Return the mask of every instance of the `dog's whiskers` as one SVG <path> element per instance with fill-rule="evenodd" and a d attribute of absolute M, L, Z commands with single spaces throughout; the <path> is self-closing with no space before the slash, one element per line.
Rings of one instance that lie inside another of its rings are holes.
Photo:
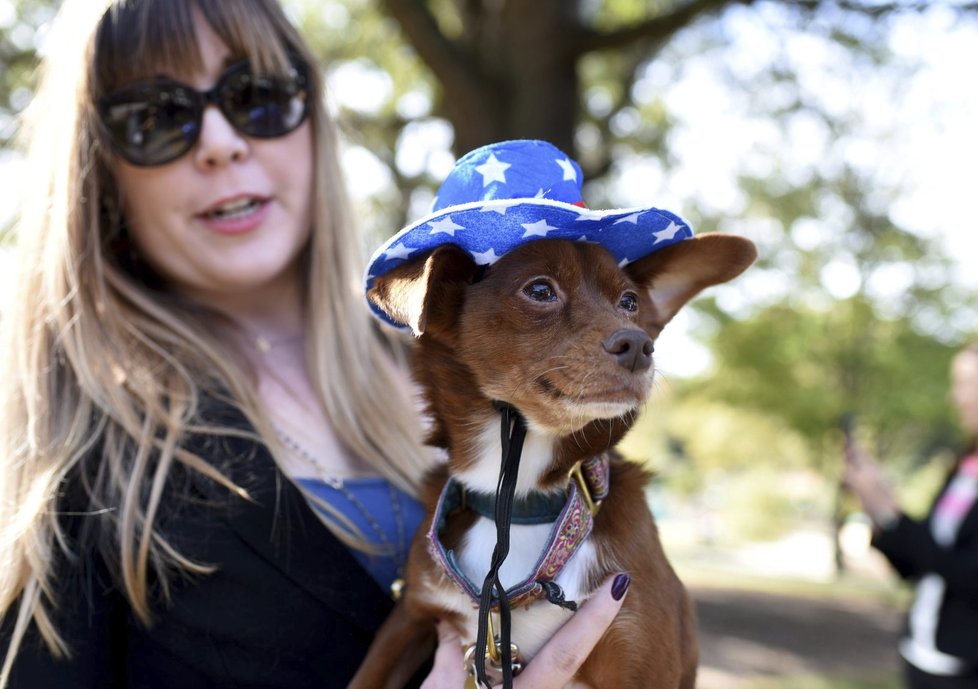
<path fill-rule="evenodd" d="M 576 444 L 578 449 L 583 451 L 584 447 L 582 443 L 584 436 L 583 432 L 585 428 L 581 427 L 583 428 L 576 430 L 571 434 Z"/>

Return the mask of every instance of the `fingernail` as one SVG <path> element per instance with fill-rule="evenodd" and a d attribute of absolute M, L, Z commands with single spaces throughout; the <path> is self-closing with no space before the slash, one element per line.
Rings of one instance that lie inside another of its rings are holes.
<path fill-rule="evenodd" d="M 623 598 L 629 587 L 631 579 L 629 575 L 625 573 L 618 574 L 612 584 L 611 594 L 614 600 L 618 601 Z"/>

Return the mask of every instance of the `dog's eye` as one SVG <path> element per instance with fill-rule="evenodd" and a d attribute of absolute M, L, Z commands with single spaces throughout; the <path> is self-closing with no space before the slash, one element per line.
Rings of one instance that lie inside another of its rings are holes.
<path fill-rule="evenodd" d="M 542 280 L 535 281 L 523 288 L 523 293 L 533 300 L 541 302 L 552 302 L 557 300 L 557 294 L 555 288 L 549 283 Z"/>
<path fill-rule="evenodd" d="M 621 296 L 618 307 L 629 312 L 636 312 L 639 306 L 638 297 L 634 292 L 626 292 Z"/>

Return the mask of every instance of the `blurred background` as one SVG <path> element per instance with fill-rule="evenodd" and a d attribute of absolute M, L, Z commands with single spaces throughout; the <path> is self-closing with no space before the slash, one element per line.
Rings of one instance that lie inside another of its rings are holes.
<path fill-rule="evenodd" d="M 978 335 L 978 227 L 974 205 L 978 158 L 978 3 L 845 0 L 778 2 L 707 0 L 284 0 L 328 69 L 330 99 L 345 132 L 344 162 L 367 253 L 407 222 L 423 215 L 457 156 L 485 143 L 510 138 L 547 138 L 580 162 L 586 174 L 585 199 L 591 208 L 655 205 L 680 213 L 698 230 L 744 234 L 758 244 L 761 259 L 745 276 L 698 299 L 666 329 L 657 345 L 658 384 L 654 398 L 621 449 L 657 473 L 649 494 L 672 560 L 695 596 L 702 629 L 701 689 L 848 689 L 896 687 L 895 641 L 908 595 L 869 546 L 869 523 L 840 488 L 842 419 L 849 414 L 861 443 L 882 457 L 910 512 L 923 513 L 963 440 L 948 401 L 947 367 L 954 350 Z M 6 273 L 23 163 L 16 140 L 18 114 L 30 100 L 56 0 L 0 0 L 0 282 Z"/>

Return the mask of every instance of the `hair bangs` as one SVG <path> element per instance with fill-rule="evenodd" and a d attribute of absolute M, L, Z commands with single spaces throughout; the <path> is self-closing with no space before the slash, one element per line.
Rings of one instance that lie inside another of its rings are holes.
<path fill-rule="evenodd" d="M 191 73 L 202 69 L 202 60 L 197 44 L 193 20 L 192 3 L 186 0 L 123 0 L 113 4 L 105 14 L 95 35 L 94 58 L 95 80 L 93 95 L 97 98 L 123 85 L 165 73 L 172 74 Z"/>
<path fill-rule="evenodd" d="M 288 59 L 290 54 L 299 55 L 303 61 L 308 61 L 308 56 L 300 49 L 301 42 L 277 3 L 271 3 L 266 0 L 241 0 L 235 3 L 224 0 L 198 0 L 197 4 L 208 23 L 228 47 L 232 56 L 238 59 L 248 59 L 257 71 L 268 73 L 283 74 L 288 71 Z"/>
<path fill-rule="evenodd" d="M 203 64 L 195 33 L 195 8 L 228 48 L 232 60 L 249 60 L 257 71 L 283 74 L 287 69 L 289 53 L 298 53 L 306 60 L 286 18 L 275 4 L 262 0 L 119 0 L 106 12 L 95 37 L 93 100 L 123 85 L 165 74 L 171 76 L 191 74 L 202 69 Z"/>

